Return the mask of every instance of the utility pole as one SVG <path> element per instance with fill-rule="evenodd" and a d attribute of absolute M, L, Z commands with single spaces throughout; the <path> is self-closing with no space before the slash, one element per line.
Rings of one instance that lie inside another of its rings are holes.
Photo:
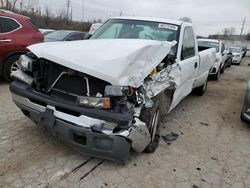
<path fill-rule="evenodd" d="M 70 0 L 66 0 L 67 13 L 66 11 L 67 21 L 69 18 L 69 10 L 70 4 Z"/>
<path fill-rule="evenodd" d="M 72 22 L 73 16 L 73 11 L 71 7 L 71 16 L 70 17 Z"/>
<path fill-rule="evenodd" d="M 246 16 L 243 21 L 243 22 L 241 30 L 240 36 L 242 36 L 245 24 L 246 20 Z"/>

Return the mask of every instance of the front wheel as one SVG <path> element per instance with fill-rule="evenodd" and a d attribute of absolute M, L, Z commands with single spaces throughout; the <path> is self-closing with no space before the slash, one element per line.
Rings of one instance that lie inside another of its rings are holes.
<path fill-rule="evenodd" d="M 216 75 L 214 75 L 214 80 L 219 80 L 220 76 L 220 71 L 219 69 Z"/>
<path fill-rule="evenodd" d="M 11 82 L 12 81 L 11 77 L 11 73 L 19 69 L 20 69 L 19 64 L 17 62 L 20 56 L 21 55 L 15 55 L 11 57 L 7 59 L 7 60 L 4 66 L 4 77 L 7 81 Z"/>
<path fill-rule="evenodd" d="M 203 85 L 193 89 L 193 94 L 197 95 L 198 96 L 203 96 L 206 91 L 208 82 L 208 78 L 205 83 Z"/>
<path fill-rule="evenodd" d="M 140 118 L 143 122 L 145 122 L 149 130 L 149 132 L 151 136 L 151 141 L 145 149 L 144 152 L 147 153 L 153 153 L 156 149 L 158 147 L 160 138 L 159 123 L 160 115 L 159 100 L 154 100 L 154 106 L 151 108 L 144 109 L 141 111 Z"/>
<path fill-rule="evenodd" d="M 220 74 L 223 74 L 225 70 L 225 64 L 220 70 Z"/>

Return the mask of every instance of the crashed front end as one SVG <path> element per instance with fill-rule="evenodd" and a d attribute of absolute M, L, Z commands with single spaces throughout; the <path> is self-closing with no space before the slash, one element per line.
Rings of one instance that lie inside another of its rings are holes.
<path fill-rule="evenodd" d="M 150 108 L 153 104 L 151 98 L 158 94 L 170 85 L 170 70 L 167 68 L 161 70 L 149 79 L 145 79 L 141 85 L 137 87 L 133 86 L 115 86 L 114 84 L 96 77 L 62 65 L 42 57 L 38 57 L 32 53 L 21 56 L 19 62 L 21 69 L 11 75 L 16 79 L 10 86 L 13 100 L 26 116 L 34 122 L 47 128 L 53 135 L 57 136 L 76 150 L 81 153 L 96 157 L 115 161 L 121 163 L 125 163 L 129 156 L 131 147 L 138 152 L 142 152 L 151 141 L 151 137 L 146 123 L 140 120 L 140 113 L 142 108 Z"/>

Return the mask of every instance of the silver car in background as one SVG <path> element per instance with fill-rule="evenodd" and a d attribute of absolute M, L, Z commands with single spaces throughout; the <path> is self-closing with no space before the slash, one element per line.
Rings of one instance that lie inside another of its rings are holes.
<path fill-rule="evenodd" d="M 235 64 L 240 65 L 242 58 L 243 54 L 242 52 L 242 48 L 238 47 L 230 47 L 229 50 L 230 54 L 231 52 L 233 56 L 232 63 Z"/>

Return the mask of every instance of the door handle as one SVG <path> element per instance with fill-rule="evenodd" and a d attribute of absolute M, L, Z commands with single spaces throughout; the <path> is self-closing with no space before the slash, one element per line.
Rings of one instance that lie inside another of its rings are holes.
<path fill-rule="evenodd" d="M 181 67 L 179 63 L 176 64 L 176 65 L 179 69 L 181 72 Z"/>
<path fill-rule="evenodd" d="M 7 42 L 11 42 L 13 40 L 9 39 L 0 39 L 0 42 L 4 42 L 3 43 Z"/>
<path fill-rule="evenodd" d="M 194 68 L 196 69 L 198 67 L 198 63 L 196 62 L 195 61 Z"/>

